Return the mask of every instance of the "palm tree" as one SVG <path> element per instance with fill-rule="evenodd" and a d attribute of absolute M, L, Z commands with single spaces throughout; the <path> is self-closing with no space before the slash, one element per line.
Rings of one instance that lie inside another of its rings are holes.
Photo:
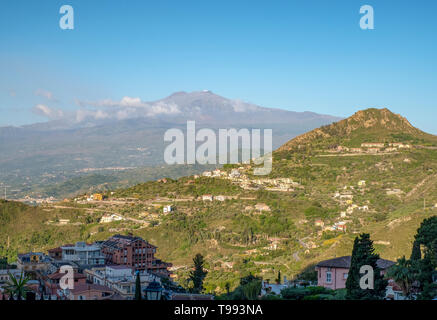
<path fill-rule="evenodd" d="M 5 288 L 6 292 L 12 297 L 17 297 L 17 300 L 21 300 L 26 297 L 26 294 L 28 290 L 27 284 L 30 279 L 21 272 L 19 279 L 9 272 L 8 271 L 9 279 L 9 280 Z"/>
<path fill-rule="evenodd" d="M 393 265 L 387 272 L 387 278 L 392 278 L 399 286 L 402 289 L 404 297 L 409 298 L 411 292 L 411 288 L 414 280 L 414 276 L 411 270 L 411 260 L 406 260 L 404 256 L 403 258 L 397 260 L 397 264 Z"/>

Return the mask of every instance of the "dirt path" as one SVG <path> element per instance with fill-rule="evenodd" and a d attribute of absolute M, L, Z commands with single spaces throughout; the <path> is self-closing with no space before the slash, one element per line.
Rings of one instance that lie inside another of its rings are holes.
<path fill-rule="evenodd" d="M 437 177 L 437 175 L 432 175 L 427 177 L 417 184 L 411 191 L 407 193 L 406 198 L 410 198 L 418 192 L 419 188 L 420 188 L 426 184 L 429 180 L 433 180 L 432 179 Z"/>

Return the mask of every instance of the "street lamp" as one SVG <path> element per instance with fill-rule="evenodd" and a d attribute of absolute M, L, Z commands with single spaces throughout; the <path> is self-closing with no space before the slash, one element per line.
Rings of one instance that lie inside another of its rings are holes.
<path fill-rule="evenodd" d="M 146 300 L 161 300 L 162 293 L 163 289 L 160 284 L 159 282 L 153 281 L 148 285 L 146 289 L 144 289 L 146 296 Z"/>

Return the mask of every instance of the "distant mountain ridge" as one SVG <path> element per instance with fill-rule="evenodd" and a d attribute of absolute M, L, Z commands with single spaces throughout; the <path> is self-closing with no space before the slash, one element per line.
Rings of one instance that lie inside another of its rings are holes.
<path fill-rule="evenodd" d="M 11 186 L 11 190 L 19 190 L 20 193 L 33 191 L 35 184 L 46 185 L 61 183 L 81 175 L 84 169 L 93 168 L 123 167 L 132 168 L 158 166 L 163 164 L 163 155 L 166 145 L 163 140 L 165 131 L 171 128 L 177 128 L 186 131 L 186 120 L 196 120 L 196 130 L 204 127 L 216 130 L 220 128 L 267 128 L 273 130 L 273 148 L 277 148 L 291 138 L 320 126 L 332 123 L 341 118 L 308 112 L 295 112 L 278 109 L 271 109 L 240 101 L 225 98 L 208 91 L 178 92 L 163 99 L 152 102 L 144 102 L 137 98 L 126 97 L 119 101 L 106 100 L 99 102 L 89 102 L 86 110 L 81 117 L 66 118 L 20 127 L 0 127 L 0 180 Z M 116 115 L 122 115 L 127 117 L 119 120 Z"/>

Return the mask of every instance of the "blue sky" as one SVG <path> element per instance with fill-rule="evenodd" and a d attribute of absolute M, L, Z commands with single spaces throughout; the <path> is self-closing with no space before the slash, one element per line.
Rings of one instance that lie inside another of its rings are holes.
<path fill-rule="evenodd" d="M 401 0 L 291 1 L 222 0 L 98 1 L 41 1 L 3 0 L 0 5 L 0 125 L 19 125 L 47 120 L 31 111 L 37 104 L 65 111 L 79 109 L 77 101 L 119 100 L 126 96 L 148 101 L 162 98 L 176 91 L 195 91 L 207 89 L 225 97 L 245 100 L 262 106 L 346 116 L 366 107 L 386 107 L 405 116 L 416 126 L 426 131 L 437 134 L 435 122 L 437 115 L 437 2 L 428 0 L 406 1 Z M 59 9 L 64 3 L 74 7 L 75 30 L 59 29 Z M 360 30 L 360 7 L 365 4 L 373 5 L 375 12 L 375 30 Z"/>

